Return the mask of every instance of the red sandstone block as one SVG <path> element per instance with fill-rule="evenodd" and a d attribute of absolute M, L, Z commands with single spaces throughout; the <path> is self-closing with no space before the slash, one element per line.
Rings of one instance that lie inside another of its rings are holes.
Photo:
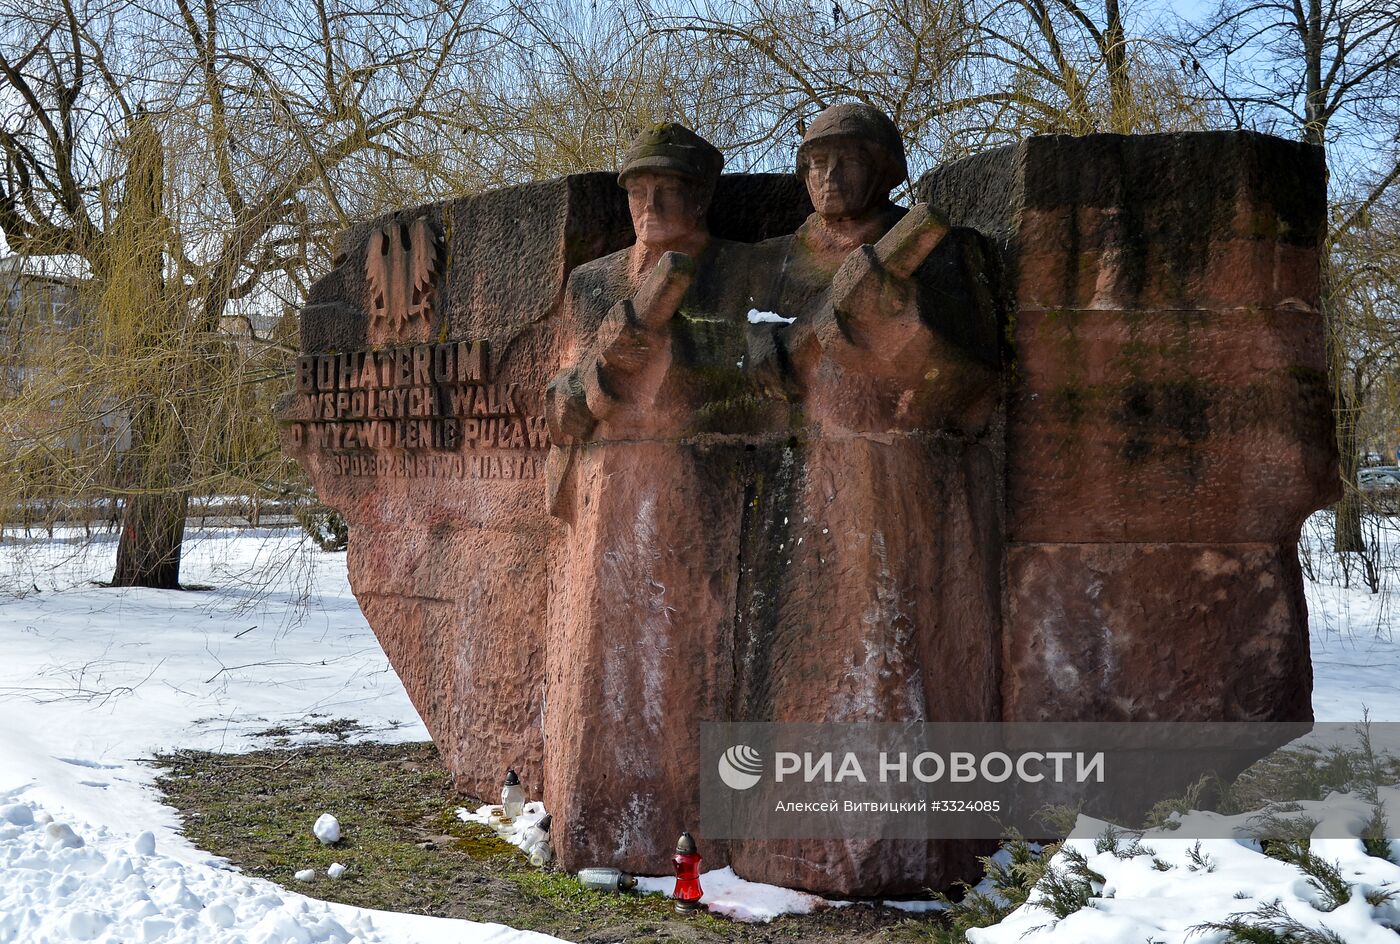
<path fill-rule="evenodd" d="M 356 597 L 420 715 L 428 724 L 458 787 L 482 797 L 494 796 L 507 766 L 514 766 L 538 796 L 543 768 L 541 719 L 544 669 L 544 620 L 548 570 L 544 544 L 537 536 L 459 528 L 367 528 L 350 545 L 349 574 Z"/>
<path fill-rule="evenodd" d="M 1009 547 L 1003 714 L 1007 721 L 1095 720 L 1104 721 L 1274 721 L 1310 719 L 1311 669 L 1307 646 L 1306 611 L 1295 549 L 1291 544 L 1025 544 Z"/>
<path fill-rule="evenodd" d="M 1283 541 L 1315 507 L 1334 499 L 1337 485 L 1320 317 L 1306 311 L 1245 309 L 1222 312 L 1023 311 L 1014 328 L 1017 357 L 1008 417 L 1008 522 L 1010 539 L 1020 541 Z"/>
<path fill-rule="evenodd" d="M 1316 461 L 1296 437 L 1263 430 L 1217 438 L 1209 449 L 1180 439 L 1142 435 L 1090 436 L 1021 420 L 1008 440 L 1008 452 L 1016 457 L 1008 472 L 1008 531 L 1013 540 L 1078 541 L 1158 540 L 1162 541 L 1283 540 L 1294 533 L 1314 505 L 1316 495 L 1330 493 L 1335 474 L 1332 464 Z"/>
<path fill-rule="evenodd" d="M 1199 383 L 1237 384 L 1274 371 L 1326 370 L 1322 320 L 1316 313 L 1285 309 L 1248 309 L 1216 310 L 1105 311 L 1024 309 L 1019 312 L 1014 328 L 1016 377 L 1019 385 L 1040 394 L 1066 383 L 1093 384 L 1135 381 L 1162 382 L 1189 376 Z"/>
<path fill-rule="evenodd" d="M 1319 266 L 1316 250 L 1247 233 L 1206 231 L 1184 235 L 1159 234 L 1126 228 L 1135 225 L 1104 213 L 1100 208 L 1056 208 L 1028 210 L 1010 250 L 1016 277 L 1016 296 L 1019 306 L 1053 308 L 1200 308 L 1271 307 L 1293 299 L 1315 308 L 1319 292 Z M 1191 239 L 1190 252 L 1182 252 L 1181 239 Z"/>

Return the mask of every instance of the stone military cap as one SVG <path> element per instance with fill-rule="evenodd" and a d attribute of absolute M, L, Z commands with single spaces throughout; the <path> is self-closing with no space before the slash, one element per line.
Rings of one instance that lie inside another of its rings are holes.
<path fill-rule="evenodd" d="M 821 112 L 808 128 L 797 153 L 797 175 L 805 178 L 812 147 L 819 142 L 842 138 L 854 140 L 866 147 L 876 165 L 882 187 L 886 193 L 905 180 L 909 176 L 902 138 L 893 121 L 882 112 L 871 106 L 858 103 L 842 103 L 830 107 Z"/>
<path fill-rule="evenodd" d="M 618 178 L 619 184 L 625 186 L 627 176 L 635 172 L 646 171 L 678 174 L 698 181 L 711 188 L 716 183 L 724 163 L 724 158 L 720 151 L 693 131 L 678 123 L 660 123 L 642 132 L 627 150 L 624 163 Z"/>

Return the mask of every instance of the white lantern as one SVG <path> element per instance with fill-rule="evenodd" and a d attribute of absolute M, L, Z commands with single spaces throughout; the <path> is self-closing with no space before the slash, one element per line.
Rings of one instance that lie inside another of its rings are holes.
<path fill-rule="evenodd" d="M 537 822 L 526 829 L 522 837 L 522 848 L 528 851 L 541 842 L 548 842 L 550 838 L 549 832 L 552 822 L 552 815 L 546 814 Z"/>
<path fill-rule="evenodd" d="M 515 769 L 509 768 L 505 778 L 501 794 L 501 805 L 503 809 L 502 822 L 509 823 L 522 814 L 525 801 L 525 793 Z"/>

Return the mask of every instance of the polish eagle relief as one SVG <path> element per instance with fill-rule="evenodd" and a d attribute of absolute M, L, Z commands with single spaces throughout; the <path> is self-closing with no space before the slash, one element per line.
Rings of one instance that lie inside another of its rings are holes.
<path fill-rule="evenodd" d="M 409 223 L 390 223 L 375 230 L 370 236 L 366 257 L 366 279 L 369 291 L 369 339 L 371 344 L 389 344 L 428 340 L 432 333 L 441 271 L 442 242 L 438 232 L 428 219 L 421 217 Z"/>

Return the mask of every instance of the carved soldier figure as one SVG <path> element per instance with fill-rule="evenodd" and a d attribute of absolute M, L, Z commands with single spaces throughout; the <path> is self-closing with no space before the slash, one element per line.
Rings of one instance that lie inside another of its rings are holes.
<path fill-rule="evenodd" d="M 925 205 L 907 212 L 890 202 L 889 193 L 906 175 L 903 146 L 893 122 L 872 107 L 848 104 L 827 109 L 810 125 L 796 161 L 816 210 L 795 235 L 761 244 L 774 274 L 766 300 L 770 310 L 795 320 L 757 343 L 770 375 L 779 373 L 797 403 L 793 421 L 802 432 L 786 486 L 768 490 L 767 528 L 744 539 L 784 550 L 771 577 L 750 579 L 762 591 L 742 603 L 741 653 L 773 652 L 771 659 L 738 658 L 750 670 L 737 681 L 733 704 L 738 720 L 801 722 L 987 721 L 999 717 L 996 667 L 1000 552 L 996 466 L 978 439 L 997 405 L 995 308 L 983 284 L 977 242 L 946 227 Z M 859 888 L 888 888 L 901 882 L 937 884 L 964 867 L 969 851 L 963 844 L 904 840 L 824 840 L 736 846 L 733 864 L 744 875 L 746 859 L 783 862 L 784 884 L 819 886 L 834 869 Z"/>
<path fill-rule="evenodd" d="M 743 277 L 751 271 L 749 246 L 712 238 L 705 219 L 724 159 L 718 150 L 686 127 L 668 122 L 644 132 L 629 149 L 618 182 L 625 189 L 637 239 L 632 247 L 580 266 L 570 275 L 566 291 L 573 342 L 564 359 L 571 363 L 554 378 L 545 395 L 554 449 L 551 454 L 549 499 L 552 511 L 567 519 L 571 503 L 569 470 L 580 443 L 594 436 L 598 422 L 607 421 L 603 440 L 626 428 L 632 436 L 649 430 L 741 432 L 731 414 L 752 406 L 742 397 L 732 403 L 736 383 L 748 392 L 742 369 L 746 344 L 743 318 L 752 295 Z M 728 402 L 728 409 L 693 415 L 697 405 Z M 661 369 L 662 361 L 675 363 L 674 371 Z"/>
<path fill-rule="evenodd" d="M 551 588 L 545 723 L 546 803 L 568 837 L 560 844 L 561 864 L 570 869 L 600 861 L 628 870 L 654 872 L 666 861 L 675 836 L 696 826 L 699 782 L 694 766 L 701 720 L 721 720 L 722 686 L 714 685 L 731 651 L 742 489 L 736 478 L 741 449 L 716 440 L 715 434 L 751 431 L 764 410 L 745 379 L 747 289 L 732 273 L 745 271 L 744 246 L 710 237 L 705 216 L 723 161 L 716 148 L 679 124 L 649 129 L 629 150 L 618 180 L 625 189 L 638 241 L 630 248 L 576 268 L 566 288 L 567 315 L 575 329 L 575 357 L 548 386 L 547 409 L 553 439 L 548 484 L 552 512 L 567 523 Z"/>

